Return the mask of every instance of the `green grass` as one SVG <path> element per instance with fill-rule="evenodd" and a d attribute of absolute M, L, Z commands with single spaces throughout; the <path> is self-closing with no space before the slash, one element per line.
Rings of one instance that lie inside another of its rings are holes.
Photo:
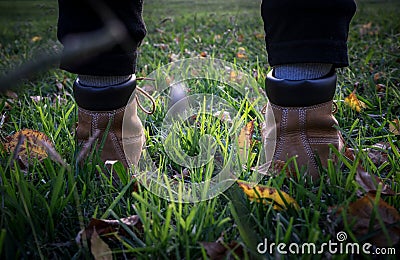
<path fill-rule="evenodd" d="M 196 203 L 177 203 L 160 198 L 142 187 L 135 191 L 133 181 L 123 177 L 118 185 L 107 177 L 107 171 L 95 157 L 81 168 L 74 167 L 76 158 L 74 133 L 76 107 L 71 94 L 74 75 L 54 69 L 23 82 L 17 92 L 18 99 L 1 96 L 0 115 L 5 120 L 0 126 L 1 139 L 25 127 L 44 132 L 54 143 L 55 148 L 70 166 L 65 167 L 49 159 L 34 163 L 27 168 L 21 168 L 11 155 L 3 151 L 0 155 L 0 191 L 1 195 L 0 236 L 0 254 L 2 259 L 49 259 L 77 259 L 90 257 L 89 251 L 75 243 L 75 237 L 92 217 L 114 219 L 138 214 L 143 224 L 143 231 L 129 237 L 116 255 L 121 258 L 134 255 L 139 259 L 192 259 L 205 258 L 206 254 L 199 241 L 213 242 L 222 236 L 225 242 L 238 241 L 251 253 L 255 251 L 255 246 L 266 238 L 272 242 L 323 243 L 335 238 L 337 232 L 343 230 L 349 235 L 348 241 L 366 242 L 367 236 L 356 237 L 352 232 L 351 223 L 343 227 L 331 213 L 332 207 L 345 207 L 357 199 L 359 186 L 354 177 L 359 160 L 351 163 L 338 154 L 343 166 L 333 164 L 321 172 L 321 182 L 312 185 L 281 175 L 275 178 L 265 178 L 261 182 L 286 192 L 298 202 L 300 210 L 275 211 L 272 207 L 249 201 L 236 186 L 213 199 Z M 338 71 L 339 84 L 335 98 L 339 109 L 336 115 L 347 143 L 354 149 L 368 148 L 378 142 L 387 142 L 393 147 L 388 153 L 388 163 L 376 167 L 367 157 L 365 152 L 358 153 L 362 164 L 369 172 L 381 177 L 396 193 L 400 192 L 400 157 L 394 148 L 400 149 L 399 138 L 388 131 L 390 122 L 400 115 L 400 74 L 399 69 L 400 25 L 399 4 L 394 1 L 359 1 L 359 8 L 351 27 L 349 43 L 350 67 Z M 164 1 L 167 5 L 161 5 L 159 1 L 146 1 L 144 18 L 149 32 L 140 49 L 137 76 L 147 76 L 153 71 L 168 63 L 171 59 L 197 57 L 204 51 L 208 56 L 232 62 L 257 78 L 257 83 L 263 87 L 265 75 L 270 69 L 264 47 L 263 30 L 258 1 L 199 1 L 194 6 L 187 1 Z M 18 64 L 31 59 L 37 51 L 59 47 L 55 35 L 57 8 L 55 1 L 0 1 L 0 68 L 4 74 Z M 205 134 L 212 134 L 217 142 L 223 162 L 229 154 L 232 144 L 227 144 L 228 128 L 222 122 L 220 126 L 209 116 L 201 114 L 193 121 L 181 126 L 179 130 L 183 150 L 192 156 L 198 154 L 200 137 Z M 168 157 L 161 143 L 162 137 L 160 132 L 167 102 L 159 98 L 156 113 L 146 119 L 147 147 L 150 155 L 168 177 L 185 170 Z M 254 119 L 256 128 L 261 124 L 261 115 L 236 93 L 228 88 L 222 88 L 212 81 L 193 80 L 190 85 L 192 93 L 213 93 L 227 100 L 241 114 L 244 123 Z M 359 114 L 348 108 L 342 100 L 353 90 L 357 82 L 357 95 L 369 106 Z M 214 164 L 209 163 L 206 167 L 196 170 L 191 181 L 199 181 L 213 174 Z M 400 197 L 382 197 L 395 209 L 400 210 Z M 236 58 L 240 48 L 244 48 L 247 59 Z M 244 170 L 237 175 L 246 180 L 251 172 Z M 260 144 L 256 143 L 253 152 L 258 159 Z M 378 92 L 375 84 L 384 84 L 384 91 Z M 30 96 L 43 96 L 42 100 L 34 102 Z M 117 168 L 118 174 L 126 176 L 125 169 Z M 260 132 L 256 130 L 253 139 L 260 140 Z M 375 73 L 382 73 L 381 77 L 374 82 Z M 311 259 L 328 256 L 302 256 Z M 347 258 L 351 256 L 335 255 L 337 259 Z M 41 40 L 33 42 L 33 36 L 40 36 Z M 248 168 L 255 163 L 249 159 Z"/>

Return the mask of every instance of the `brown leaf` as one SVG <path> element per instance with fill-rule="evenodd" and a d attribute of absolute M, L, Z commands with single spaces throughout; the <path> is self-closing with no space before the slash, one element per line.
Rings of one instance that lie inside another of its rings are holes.
<path fill-rule="evenodd" d="M 372 236 L 369 240 L 369 242 L 379 247 L 385 247 L 396 244 L 400 241 L 400 225 L 399 227 L 400 216 L 397 210 L 381 199 L 378 202 L 376 206 L 378 215 L 373 219 L 373 223 L 370 223 L 374 210 L 375 196 L 370 193 L 350 204 L 346 211 L 346 216 L 348 224 L 353 224 L 352 229 L 353 233 L 358 237 L 362 237 L 370 234 Z M 391 241 L 388 241 L 385 235 L 381 230 L 382 228 L 377 218 L 380 217 L 388 230 Z M 339 209 L 338 213 L 342 213 L 343 209 Z M 378 232 L 374 235 L 372 233 L 374 232 Z M 369 229 L 371 225 L 372 230 Z"/>
<path fill-rule="evenodd" d="M 242 245 L 234 241 L 228 244 L 223 244 L 217 241 L 215 242 L 199 242 L 205 249 L 207 253 L 208 256 L 213 260 L 213 259 L 217 260 L 222 259 L 237 259 L 238 256 L 241 260 L 244 256 L 244 249 Z"/>
<path fill-rule="evenodd" d="M 18 95 L 14 92 L 10 90 L 7 90 L 5 93 L 5 95 L 9 98 L 14 100 L 18 99 Z"/>
<path fill-rule="evenodd" d="M 112 252 L 110 248 L 100 237 L 95 228 L 94 229 L 92 235 L 90 239 L 91 245 L 90 249 L 93 256 L 95 260 L 111 260 L 113 259 L 112 254 Z"/>
<path fill-rule="evenodd" d="M 115 220 L 97 219 L 93 218 L 85 229 L 84 232 L 88 240 L 92 237 L 94 230 L 96 230 L 99 235 L 105 237 L 112 239 L 116 239 L 114 234 L 116 233 L 122 236 L 129 237 L 129 235 L 126 230 L 122 227 L 121 222 L 128 226 L 128 227 L 135 228 L 141 232 L 143 227 L 138 215 L 133 215 L 126 218 L 122 218 L 119 220 Z"/>
<path fill-rule="evenodd" d="M 240 160 L 242 164 L 246 164 L 247 162 L 248 157 L 252 141 L 252 137 L 254 130 L 254 120 L 253 120 L 249 122 L 242 128 L 238 138 L 239 156 Z"/>
<path fill-rule="evenodd" d="M 378 93 L 382 93 L 386 91 L 386 86 L 383 84 L 377 84 L 376 86 L 376 90 Z"/>
<path fill-rule="evenodd" d="M 357 182 L 366 192 L 375 193 L 377 192 L 378 187 L 379 183 L 381 183 L 383 187 L 382 188 L 382 192 L 381 193 L 385 195 L 389 195 L 393 196 L 397 194 L 386 184 L 383 184 L 383 181 L 378 177 L 374 175 L 367 172 L 363 167 L 359 165 L 357 168 L 356 174 L 355 178 Z"/>
<path fill-rule="evenodd" d="M 359 31 L 360 36 L 369 35 L 378 35 L 380 30 L 381 29 L 377 26 L 372 26 L 372 22 L 369 22 L 360 26 Z"/>
<path fill-rule="evenodd" d="M 348 159 L 352 161 L 354 161 L 355 160 L 354 149 L 346 147 L 345 149 L 344 156 Z"/>
<path fill-rule="evenodd" d="M 240 47 L 239 46 L 238 51 L 236 55 L 237 58 L 242 59 L 246 59 L 247 57 L 245 49 L 246 48 Z"/>
<path fill-rule="evenodd" d="M 247 57 L 248 56 L 244 53 L 238 52 L 236 56 L 238 57 L 236 58 L 242 59 L 246 59 Z"/>
<path fill-rule="evenodd" d="M 380 142 L 375 144 L 372 147 L 367 149 L 368 155 L 368 156 L 375 165 L 379 167 L 379 166 L 388 161 L 388 154 L 384 151 L 390 149 L 390 145 L 387 143 Z"/>
<path fill-rule="evenodd" d="M 395 118 L 397 119 L 394 119 L 391 123 L 390 121 L 389 127 L 389 131 L 395 135 L 400 135 L 400 123 L 399 119 Z"/>
<path fill-rule="evenodd" d="M 382 78 L 384 76 L 384 72 L 378 72 L 374 74 L 373 78 L 376 83 L 380 78 Z"/>
<path fill-rule="evenodd" d="M 24 129 L 15 133 L 14 135 L 6 137 L 6 142 L 2 144 L 8 152 L 12 152 L 18 150 L 18 157 L 24 165 L 28 165 L 32 157 L 36 158 L 40 161 L 48 157 L 47 151 L 51 146 L 51 149 L 55 151 L 55 150 L 51 141 L 45 134 L 39 131 L 30 129 Z M 19 142 L 21 142 L 21 137 L 23 140 L 19 147 Z"/>

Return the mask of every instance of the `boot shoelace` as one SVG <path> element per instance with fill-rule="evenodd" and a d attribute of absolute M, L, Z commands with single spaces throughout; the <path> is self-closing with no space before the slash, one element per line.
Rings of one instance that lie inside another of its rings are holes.
<path fill-rule="evenodd" d="M 141 88 L 137 86 L 136 85 L 136 89 L 139 91 L 135 94 L 135 98 L 140 109 L 146 114 L 150 115 L 154 113 L 156 108 L 156 103 L 154 99 L 151 95 Z M 139 98 L 138 97 L 138 93 L 139 93 L 146 97 L 150 101 L 152 105 L 152 109 L 150 111 L 144 108 L 140 102 Z M 154 79 L 144 78 L 138 78 L 135 80 L 152 80 Z"/>

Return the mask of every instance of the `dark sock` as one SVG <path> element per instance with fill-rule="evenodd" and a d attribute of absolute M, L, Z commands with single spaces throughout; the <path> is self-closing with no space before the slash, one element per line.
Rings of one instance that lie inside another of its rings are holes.
<path fill-rule="evenodd" d="M 294 80 L 315 79 L 322 78 L 330 72 L 332 68 L 332 64 L 320 63 L 300 63 L 296 64 L 288 64 L 278 65 L 274 67 L 274 76 L 277 78 L 290 80 Z"/>
<path fill-rule="evenodd" d="M 131 77 L 131 75 L 119 76 L 103 76 L 83 75 L 78 75 L 78 79 L 81 85 L 85 86 L 94 87 L 101 87 L 112 86 L 127 82 Z"/>

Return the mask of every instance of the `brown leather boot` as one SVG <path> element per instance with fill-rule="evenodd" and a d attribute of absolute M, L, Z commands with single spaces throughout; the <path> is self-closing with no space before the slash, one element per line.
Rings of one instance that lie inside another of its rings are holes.
<path fill-rule="evenodd" d="M 125 167 L 136 166 L 140 158 L 142 149 L 145 139 L 142 124 L 137 114 L 137 102 L 134 98 L 128 103 L 130 97 L 136 87 L 136 83 L 134 75 L 128 82 L 119 85 L 103 88 L 93 88 L 80 85 L 78 80 L 74 83 L 74 90 L 75 98 L 78 105 L 78 125 L 76 131 L 76 136 L 79 146 L 84 147 L 93 144 L 89 140 L 93 135 L 97 135 L 97 144 L 99 148 L 103 136 L 105 140 L 100 156 L 104 162 L 117 160 L 122 162 Z"/>
<path fill-rule="evenodd" d="M 267 126 L 270 134 L 268 138 L 272 138 L 271 133 L 276 133 L 276 145 L 272 163 L 287 162 L 290 158 L 295 156 L 298 167 L 307 167 L 306 173 L 314 180 L 319 179 L 319 173 L 318 160 L 320 160 L 322 166 L 326 167 L 330 152 L 329 143 L 340 150 L 344 147 L 343 142 L 340 132 L 334 127 L 339 124 L 333 115 L 332 101 L 335 91 L 337 78 L 334 72 L 324 78 L 313 80 L 303 80 L 295 81 L 278 79 L 273 76 L 273 71 L 267 75 L 266 83 L 267 93 L 274 116 L 275 125 Z M 288 169 L 293 173 L 293 162 Z"/>

